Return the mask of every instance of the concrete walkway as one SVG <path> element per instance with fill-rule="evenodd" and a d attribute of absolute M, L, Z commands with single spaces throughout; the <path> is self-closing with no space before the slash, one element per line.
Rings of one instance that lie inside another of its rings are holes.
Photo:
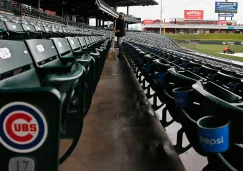
<path fill-rule="evenodd" d="M 84 128 L 78 145 L 69 159 L 60 166 L 60 171 L 185 171 L 184 166 L 174 150 L 164 130 L 157 119 L 147 113 L 151 113 L 149 105 L 146 101 L 141 101 L 141 92 L 135 79 L 132 77 L 131 72 L 125 60 L 118 60 L 114 58 L 107 58 L 101 78 L 96 90 L 90 110 L 84 121 Z M 61 142 L 61 152 L 67 148 L 68 142 Z"/>

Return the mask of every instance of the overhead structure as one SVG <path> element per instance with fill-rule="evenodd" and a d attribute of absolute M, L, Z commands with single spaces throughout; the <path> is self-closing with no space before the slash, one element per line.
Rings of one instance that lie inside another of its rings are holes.
<path fill-rule="evenodd" d="M 16 0 L 24 4 L 28 4 L 36 8 L 40 8 L 44 10 L 48 10 L 55 11 L 58 16 L 67 17 L 71 20 L 78 22 L 85 23 L 89 24 L 89 18 L 96 18 L 96 26 L 104 26 L 104 21 L 114 21 L 118 16 L 117 7 L 126 6 L 127 8 L 127 14 L 123 17 L 128 24 L 141 23 L 141 18 L 137 18 L 129 14 L 129 6 L 140 6 L 157 5 L 158 3 L 154 0 Z"/>
<path fill-rule="evenodd" d="M 122 7 L 129 6 L 144 6 L 155 5 L 159 5 L 157 4 L 159 3 L 154 0 L 105 0 L 106 3 L 113 7 L 120 7 L 124 6 Z"/>

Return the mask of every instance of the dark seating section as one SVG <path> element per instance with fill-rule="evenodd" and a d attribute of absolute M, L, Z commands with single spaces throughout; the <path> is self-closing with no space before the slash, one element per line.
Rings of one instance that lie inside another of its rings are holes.
<path fill-rule="evenodd" d="M 243 91 L 242 80 L 243 76 L 239 69 L 231 66 L 203 58 L 200 58 L 183 52 L 180 47 L 166 36 L 158 36 L 157 34 L 149 33 L 129 32 L 124 43 L 124 53 L 136 76 L 143 89 L 146 90 L 146 97 L 154 99 L 152 106 L 154 110 L 159 110 L 163 105 L 162 112 L 162 117 L 161 124 L 165 128 L 177 121 L 183 127 L 178 131 L 176 144 L 174 146 L 178 154 L 186 153 L 190 148 L 194 148 L 197 153 L 208 158 L 208 163 L 203 170 L 208 171 L 230 171 L 243 170 L 242 159 L 243 149 L 241 145 L 243 141 L 242 137 L 243 105 L 242 99 L 243 95 Z M 210 148 L 203 143 L 210 143 L 214 141 L 213 137 L 217 135 L 215 132 L 223 128 L 227 128 L 226 134 L 222 142 L 218 140 L 216 144 L 210 144 Z M 182 146 L 183 136 L 184 132 L 189 141 L 189 145 L 185 147 Z M 227 148 L 221 150 L 217 149 L 223 141 L 226 144 Z M 157 105 L 157 97 L 161 101 L 162 105 Z M 172 116 L 172 121 L 168 121 L 168 113 Z M 203 135 L 209 136 L 209 139 L 201 139 Z M 207 131 L 207 134 L 202 134 L 202 129 Z M 225 138 L 229 135 L 229 139 Z"/>
<path fill-rule="evenodd" d="M 44 171 L 58 171 L 58 165 L 64 162 L 68 158 L 75 148 L 81 135 L 83 124 L 83 119 L 88 113 L 96 87 L 98 83 L 111 43 L 110 31 L 85 28 L 68 27 L 57 23 L 21 17 L 5 14 L 0 14 L 0 30 L 0 71 L 0 92 L 1 96 L 0 105 L 0 118 L 1 122 L 0 137 L 0 151 L 3 155 L 0 164 L 1 170 L 20 170 L 24 168 L 22 165 L 28 162 L 27 170 Z M 71 140 L 71 144 L 67 151 L 59 158 L 59 146 L 62 139 Z"/>

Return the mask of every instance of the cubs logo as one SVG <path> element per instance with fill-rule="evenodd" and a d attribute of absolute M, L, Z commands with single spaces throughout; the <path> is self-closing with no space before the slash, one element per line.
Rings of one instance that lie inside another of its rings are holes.
<path fill-rule="evenodd" d="M 32 152 L 36 150 L 42 146 L 46 139 L 48 130 L 46 120 L 42 113 L 38 109 L 32 105 L 24 102 L 15 102 L 8 104 L 1 108 L 0 113 L 0 143 L 5 147 L 10 150 L 14 152 L 21 153 L 27 153 Z"/>

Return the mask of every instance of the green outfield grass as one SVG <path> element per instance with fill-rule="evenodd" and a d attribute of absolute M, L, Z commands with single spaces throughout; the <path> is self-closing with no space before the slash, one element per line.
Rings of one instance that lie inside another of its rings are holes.
<path fill-rule="evenodd" d="M 173 39 L 176 40 L 204 40 L 227 41 L 243 41 L 243 34 L 170 34 L 166 35 Z"/>
<path fill-rule="evenodd" d="M 194 49 L 199 52 L 207 54 L 214 56 L 222 57 L 225 58 L 229 59 L 243 62 L 243 57 L 238 57 L 226 55 L 218 54 L 222 52 L 224 47 L 228 47 L 225 45 L 217 45 L 195 44 L 179 44 L 183 47 L 190 49 Z M 243 45 L 234 45 L 233 47 L 236 53 L 243 53 Z"/>

